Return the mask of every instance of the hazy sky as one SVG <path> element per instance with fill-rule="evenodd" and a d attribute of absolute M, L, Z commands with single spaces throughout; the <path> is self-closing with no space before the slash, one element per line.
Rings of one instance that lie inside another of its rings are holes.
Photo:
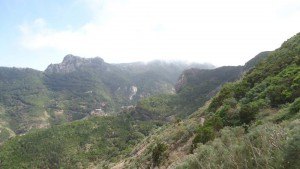
<path fill-rule="evenodd" d="M 106 62 L 115 63 L 138 61 L 147 61 L 155 59 L 172 60 L 181 60 L 197 62 L 209 62 L 217 66 L 226 65 L 236 65 L 243 64 L 258 53 L 267 50 L 273 50 L 279 47 L 283 41 L 300 31 L 300 0 L 295 0 L 0 0 L 0 66 L 30 67 L 35 69 L 44 70 L 48 64 L 61 62 L 65 54 L 72 54 L 84 57 L 90 57 L 101 56 Z"/>

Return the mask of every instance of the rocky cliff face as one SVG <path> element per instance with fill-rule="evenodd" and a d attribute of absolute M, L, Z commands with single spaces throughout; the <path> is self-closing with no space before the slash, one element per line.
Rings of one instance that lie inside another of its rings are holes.
<path fill-rule="evenodd" d="M 105 63 L 103 59 L 99 57 L 93 58 L 83 58 L 69 54 L 65 56 L 62 63 L 57 64 L 53 64 L 49 65 L 47 69 L 46 68 L 45 73 L 69 73 L 74 71 L 83 66 L 88 66 L 92 68 L 98 68 L 101 66 L 105 65 Z"/>

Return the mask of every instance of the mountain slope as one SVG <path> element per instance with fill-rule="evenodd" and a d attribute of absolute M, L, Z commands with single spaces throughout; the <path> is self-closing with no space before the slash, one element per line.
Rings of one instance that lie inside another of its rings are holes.
<path fill-rule="evenodd" d="M 116 116 L 100 117 L 96 118 L 94 117 L 68 124 L 60 125 L 40 131 L 31 132 L 23 136 L 18 136 L 8 141 L 1 146 L 0 157 L 0 168 L 17 167 L 34 167 L 38 168 L 42 166 L 46 168 L 64 167 L 65 168 L 84 168 L 88 167 L 109 168 L 121 160 L 120 164 L 125 168 L 132 167 L 152 167 L 166 163 L 170 164 L 178 159 L 175 157 L 186 157 L 190 152 L 194 137 L 202 117 L 206 112 L 206 107 L 193 114 L 186 120 L 182 121 L 178 120 L 174 122 L 161 127 L 161 122 L 154 119 L 149 120 L 145 119 L 140 119 L 140 116 L 135 114 L 135 111 L 128 111 Z M 168 162 L 168 156 L 173 159 Z M 150 104 L 158 103 L 149 101 Z M 47 141 L 46 146 L 43 140 Z M 181 150 L 177 153 L 177 148 Z M 158 113 L 165 113 L 163 111 Z M 124 161 L 121 159 L 128 159 Z"/>
<path fill-rule="evenodd" d="M 9 130 L 11 135 L 23 133 L 28 130 L 32 128 L 41 128 L 49 126 L 48 117 L 45 106 L 50 100 L 48 96 L 49 93 L 46 86 L 44 85 L 42 80 L 43 74 L 42 72 L 31 69 L 5 68 L 0 68 L 0 124 L 1 132 L 0 134 L 1 136 L 4 130 Z M 4 136 L 0 141 L 0 143 L 4 140 Z"/>
<path fill-rule="evenodd" d="M 148 137 L 136 147 L 132 156 L 120 162 L 123 168 L 197 168 L 298 168 L 300 159 L 299 153 L 300 149 L 299 145 L 300 125 L 300 57 L 300 33 L 283 43 L 280 48 L 270 53 L 268 57 L 244 75 L 242 79 L 236 82 L 224 85 L 218 94 L 204 107 L 195 112 L 187 119 L 180 122 L 175 122 L 168 125 Z M 138 150 L 138 155 L 134 154 Z"/>
<path fill-rule="evenodd" d="M 184 118 L 194 112 L 219 91 L 222 85 L 228 82 L 232 82 L 239 79 L 244 73 L 249 71 L 258 63 L 266 58 L 270 52 L 262 52 L 257 55 L 243 66 L 227 66 L 221 67 L 214 69 L 201 69 L 193 68 L 185 70 L 180 76 L 175 86 L 176 94 L 170 95 L 155 95 L 140 101 L 138 103 L 135 110 L 133 110 L 133 114 L 137 117 L 142 120 L 156 120 L 171 121 L 177 118 Z"/>

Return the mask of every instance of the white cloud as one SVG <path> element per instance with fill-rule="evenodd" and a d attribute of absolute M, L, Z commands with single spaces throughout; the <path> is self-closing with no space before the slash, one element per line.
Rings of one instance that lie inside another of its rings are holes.
<path fill-rule="evenodd" d="M 94 16 L 88 23 L 77 29 L 57 30 L 47 25 L 46 21 L 40 18 L 28 24 L 24 24 L 19 27 L 22 32 L 22 45 L 31 50 L 40 50 L 48 48 L 52 48 L 58 50 L 62 55 L 70 53 L 87 57 L 100 56 L 109 62 L 128 62 L 140 60 L 164 59 L 196 61 L 201 62 L 210 62 L 217 65 L 229 65 L 242 64 L 259 52 L 265 50 L 272 50 L 279 46 L 285 39 L 299 31 L 300 25 L 298 21 L 300 17 L 300 3 L 293 0 L 219 0 L 106 0 L 79 0 L 78 3 L 83 3 L 92 10 Z"/>

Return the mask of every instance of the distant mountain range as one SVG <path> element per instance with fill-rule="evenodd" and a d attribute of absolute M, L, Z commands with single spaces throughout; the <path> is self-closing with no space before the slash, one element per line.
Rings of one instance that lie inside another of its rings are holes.
<path fill-rule="evenodd" d="M 5 127 L 10 130 L 11 135 L 25 133 L 31 129 L 48 127 L 55 124 L 59 124 L 84 118 L 92 115 L 96 115 L 100 116 L 118 112 L 127 107 L 135 104 L 139 100 L 156 94 L 167 93 L 175 93 L 174 85 L 182 71 L 192 67 L 204 69 L 211 69 L 215 66 L 208 64 L 188 64 L 180 62 L 172 62 L 154 61 L 147 63 L 138 63 L 110 64 L 98 57 L 89 59 L 71 55 L 66 55 L 62 63 L 49 65 L 47 69 L 43 72 L 27 68 L 25 69 L 0 67 L 0 126 Z"/>

